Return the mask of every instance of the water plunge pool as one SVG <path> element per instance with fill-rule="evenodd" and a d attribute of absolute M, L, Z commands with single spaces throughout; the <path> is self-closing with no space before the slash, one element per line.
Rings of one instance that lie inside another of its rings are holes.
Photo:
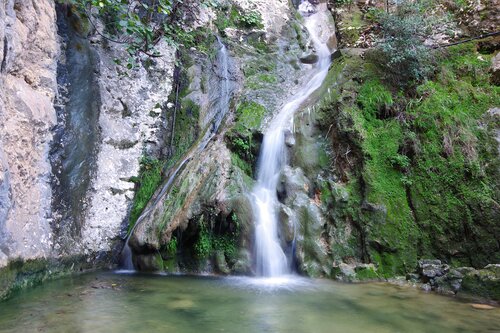
<path fill-rule="evenodd" d="M 286 332 L 310 332 L 315 333 L 332 332 L 500 332 L 500 309 L 478 310 L 453 298 L 426 293 L 410 287 L 401 287 L 384 283 L 342 284 L 327 280 L 314 280 L 295 277 L 272 279 L 206 277 L 129 274 L 110 272 L 98 272 L 52 281 L 35 288 L 19 292 L 10 299 L 0 304 L 0 332 L 121 332 L 173 332 L 177 333 L 200 332 L 235 332 L 239 333 Z"/>

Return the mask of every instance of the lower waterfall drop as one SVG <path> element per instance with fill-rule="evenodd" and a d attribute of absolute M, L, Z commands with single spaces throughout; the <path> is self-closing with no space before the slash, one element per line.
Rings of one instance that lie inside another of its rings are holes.
<path fill-rule="evenodd" d="M 291 269 L 284 252 L 280 245 L 278 234 L 278 218 L 276 208 L 278 207 L 277 188 L 281 171 L 287 160 L 284 132 L 291 127 L 294 112 L 321 86 L 328 72 L 331 60 L 331 52 L 326 43 L 320 40 L 319 18 L 322 13 L 316 11 L 316 7 L 307 0 L 303 0 L 298 9 L 304 17 L 304 23 L 310 35 L 319 59 L 312 76 L 287 103 L 271 122 L 264 136 L 258 164 L 257 183 L 252 192 L 254 203 L 253 208 L 256 221 L 255 242 L 257 275 L 267 277 L 277 277 L 291 273 Z"/>

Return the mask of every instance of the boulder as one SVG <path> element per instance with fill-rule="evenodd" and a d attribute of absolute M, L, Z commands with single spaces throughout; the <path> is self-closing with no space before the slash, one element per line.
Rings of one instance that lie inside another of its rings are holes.
<path fill-rule="evenodd" d="M 433 287 L 440 293 L 447 294 L 454 294 L 460 290 L 462 281 L 464 275 L 454 268 L 448 272 L 450 273 L 440 276 L 436 277 L 432 282 Z"/>
<path fill-rule="evenodd" d="M 310 54 L 308 55 L 299 59 L 302 63 L 307 64 L 313 64 L 317 63 L 319 59 L 318 55 L 314 54 Z"/>
<path fill-rule="evenodd" d="M 500 277 L 498 274 L 500 265 L 496 264 L 497 265 L 489 265 L 481 270 L 473 270 L 465 274 L 462 280 L 462 285 L 458 295 L 462 294 L 489 299 L 496 301 L 500 301 Z"/>
<path fill-rule="evenodd" d="M 234 264 L 232 268 L 232 272 L 233 274 L 242 275 L 248 275 L 252 273 L 252 268 L 251 270 L 252 262 L 251 256 L 247 249 L 241 249 L 239 253 L 238 258 Z"/>
<path fill-rule="evenodd" d="M 218 272 L 222 274 L 226 275 L 230 274 L 230 270 L 226 261 L 226 260 L 224 252 L 220 250 L 215 252 L 215 257 L 214 255 L 215 263 L 215 267 L 217 271 Z"/>
<path fill-rule="evenodd" d="M 421 278 L 425 283 L 430 282 L 433 284 L 432 280 L 437 277 L 440 277 L 446 274 L 449 270 L 449 266 L 445 264 L 441 264 L 441 260 L 429 260 L 423 259 L 425 260 L 419 260 L 418 265 L 418 273 L 420 274 Z"/>

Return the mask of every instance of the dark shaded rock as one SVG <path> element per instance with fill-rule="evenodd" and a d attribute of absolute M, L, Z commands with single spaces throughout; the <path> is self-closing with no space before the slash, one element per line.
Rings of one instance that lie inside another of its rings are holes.
<path fill-rule="evenodd" d="M 161 264 L 160 265 L 161 261 L 160 259 L 159 261 L 155 254 L 143 254 L 139 255 L 135 255 L 133 258 L 135 268 L 141 271 L 150 272 L 158 271 L 162 269 Z"/>
<path fill-rule="evenodd" d="M 418 271 L 421 277 L 424 282 L 429 282 L 434 285 L 433 279 L 445 275 L 449 270 L 449 266 L 445 264 L 441 264 L 441 260 L 420 260 L 418 264 L 420 269 Z"/>
<path fill-rule="evenodd" d="M 484 40 L 478 42 L 478 47 L 477 45 L 478 52 L 482 53 L 483 54 L 491 54 L 499 50 L 500 50 L 500 36 L 496 36 L 496 37 Z"/>
<path fill-rule="evenodd" d="M 461 289 L 459 290 L 459 294 L 463 294 L 482 297 L 500 302 L 500 277 L 498 274 L 500 269 L 500 265 L 488 265 L 485 269 L 479 270 L 474 270 L 468 273 L 463 277 Z"/>
<path fill-rule="evenodd" d="M 412 273 L 408 273 L 406 276 L 406 280 L 413 282 L 418 282 L 420 280 L 420 276 L 418 274 Z"/>
<path fill-rule="evenodd" d="M 448 294 L 455 294 L 461 287 L 462 280 L 463 274 L 453 268 L 449 273 L 443 276 L 439 276 L 434 279 L 432 284 L 439 293 Z"/>
<path fill-rule="evenodd" d="M 314 54 L 311 54 L 300 58 L 300 61 L 305 64 L 313 64 L 317 63 L 319 59 L 318 55 Z"/>
<path fill-rule="evenodd" d="M 340 50 L 335 50 L 331 55 L 331 60 L 332 62 L 342 57 L 342 54 Z"/>

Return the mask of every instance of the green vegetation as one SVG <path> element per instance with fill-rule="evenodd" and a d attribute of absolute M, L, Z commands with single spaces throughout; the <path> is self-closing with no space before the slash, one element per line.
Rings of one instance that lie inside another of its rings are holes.
<path fill-rule="evenodd" d="M 159 0 L 151 2 L 138 2 L 130 0 L 58 0 L 64 4 L 71 5 L 71 9 L 81 17 L 89 22 L 92 27 L 96 29 L 96 33 L 110 42 L 125 45 L 129 56 L 126 66 L 130 69 L 136 65 L 140 56 L 154 58 L 162 56 L 157 48 L 160 39 L 164 39 L 171 45 L 178 48 L 183 42 L 188 42 L 194 38 L 183 26 L 184 19 L 193 19 L 201 6 L 217 6 L 213 0 L 205 0 L 200 2 L 189 0 Z M 248 24 L 255 22 L 254 16 L 242 16 L 243 23 Z M 100 29 L 99 19 L 105 27 Z M 116 59 L 117 64 L 121 64 L 122 59 Z"/>
<path fill-rule="evenodd" d="M 223 33 L 226 28 L 230 28 L 250 29 L 255 28 L 259 29 L 263 28 L 262 19 L 260 13 L 253 11 L 246 12 L 234 5 L 230 5 L 225 7 L 220 7 L 217 14 L 217 18 L 215 22 L 216 27 L 218 28 L 219 32 Z"/>
<path fill-rule="evenodd" d="M 261 105 L 253 101 L 243 101 L 237 108 L 236 113 L 237 121 L 236 119 L 235 130 L 239 133 L 245 135 L 249 135 L 252 130 L 259 128 L 262 122 L 264 116 L 266 112 L 265 108 Z"/>
<path fill-rule="evenodd" d="M 381 38 L 371 56 L 372 61 L 376 62 L 379 69 L 379 76 L 391 85 L 399 89 L 406 89 L 411 88 L 427 79 L 434 70 L 434 51 L 424 44 L 424 40 L 439 24 L 443 24 L 443 19 L 438 19 L 430 12 L 435 9 L 426 1 L 409 1 L 405 0 L 398 4 L 390 14 L 382 12 L 378 19 L 381 27 Z"/>
<path fill-rule="evenodd" d="M 129 231 L 131 230 L 137 220 L 151 198 L 162 181 L 162 170 L 164 163 L 159 160 L 151 158 L 143 157 L 140 162 L 141 168 L 140 166 L 139 176 L 131 179 L 136 185 L 136 190 L 129 220 Z"/>
<path fill-rule="evenodd" d="M 82 270 L 91 268 L 96 263 L 88 263 L 83 256 L 69 256 L 59 260 L 53 259 L 33 259 L 27 260 L 17 259 L 10 261 L 7 266 L 0 268 L 0 301 L 12 296 L 17 291 L 36 286 L 48 280 L 58 278 L 69 275 Z"/>
<path fill-rule="evenodd" d="M 499 197 L 500 161 L 492 132 L 495 125 L 488 122 L 487 110 L 496 106 L 500 97 L 500 87 L 490 85 L 488 70 L 491 56 L 478 57 L 474 42 L 450 48 L 437 66 L 438 72 L 434 80 L 425 82 L 416 87 L 414 96 L 410 97 L 394 91 L 392 85 L 378 80 L 378 71 L 372 63 L 362 62 L 357 58 L 345 58 L 333 67 L 331 71 L 338 71 L 339 66 L 343 67 L 339 82 L 341 89 L 333 103 L 323 103 L 321 119 L 336 120 L 337 131 L 343 135 L 342 143 L 351 149 L 351 160 L 337 161 L 337 172 L 347 178 L 348 202 L 344 205 L 333 205 L 335 217 L 354 221 L 362 235 L 363 243 L 354 246 L 366 247 L 369 260 L 377 265 L 378 276 L 389 277 L 414 270 L 417 258 L 436 257 L 458 266 L 469 265 L 480 267 L 500 259 L 495 237 L 499 232 L 498 219 L 500 215 Z M 338 200 L 329 186 L 322 186 L 321 199 L 326 203 Z M 350 254 L 350 244 L 336 244 L 335 252 Z M 362 165 L 350 162 L 363 159 Z"/>
<path fill-rule="evenodd" d="M 182 99 L 181 103 L 176 115 L 175 122 L 175 129 L 173 135 L 174 135 L 172 148 L 175 147 L 174 152 L 169 161 L 169 166 L 171 166 L 179 160 L 190 148 L 194 142 L 198 139 L 199 131 L 199 126 L 198 124 L 200 107 L 190 99 Z"/>
<path fill-rule="evenodd" d="M 178 249 L 178 245 L 177 238 L 174 236 L 172 236 L 172 237 L 168 243 L 167 242 L 166 249 L 167 255 L 170 257 L 175 257 L 176 254 Z"/>
<path fill-rule="evenodd" d="M 234 230 L 224 233 L 216 233 L 212 227 L 208 226 L 203 217 L 199 219 L 199 230 L 198 239 L 194 245 L 195 255 L 197 259 L 205 259 L 219 251 L 223 253 L 227 259 L 235 259 L 237 255 L 238 251 L 239 225 L 236 215 L 233 212 L 232 217 L 232 222 L 234 225 Z"/>
<path fill-rule="evenodd" d="M 231 130 L 226 135 L 226 140 L 232 152 L 231 156 L 232 164 L 245 172 L 248 176 L 252 176 L 253 172 L 253 165 L 255 164 L 258 152 L 258 142 L 255 142 L 254 135 L 255 131 L 259 128 L 264 116 L 266 112 L 265 108 L 261 105 L 252 101 L 244 101 L 238 105 L 236 112 L 236 119 L 235 124 Z"/>

